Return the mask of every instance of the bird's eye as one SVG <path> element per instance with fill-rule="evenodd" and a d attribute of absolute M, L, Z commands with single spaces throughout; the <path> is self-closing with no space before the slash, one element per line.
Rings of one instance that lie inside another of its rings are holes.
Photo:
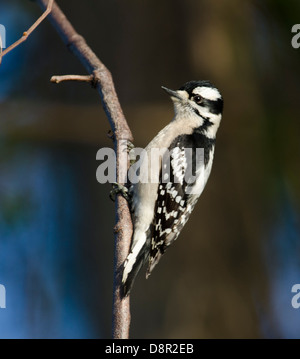
<path fill-rule="evenodd" d="M 203 98 L 199 95 L 195 95 L 194 98 L 193 98 L 196 103 L 199 104 L 202 102 Z"/>

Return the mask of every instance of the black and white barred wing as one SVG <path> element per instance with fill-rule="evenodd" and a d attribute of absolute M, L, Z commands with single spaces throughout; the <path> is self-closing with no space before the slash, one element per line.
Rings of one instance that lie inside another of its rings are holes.
<path fill-rule="evenodd" d="M 170 167 L 168 172 L 167 167 L 168 159 L 164 158 L 160 175 L 160 182 L 158 186 L 157 198 L 154 217 L 152 225 L 152 232 L 150 245 L 149 262 L 147 273 L 147 278 L 156 265 L 165 251 L 177 238 L 188 219 L 199 196 L 191 193 L 191 189 L 196 185 L 197 179 L 201 178 L 201 172 L 205 171 L 201 163 L 196 169 L 195 162 L 187 154 L 185 149 L 181 147 L 176 147 L 172 150 L 169 163 Z M 190 176 L 191 173 L 195 176 Z"/>

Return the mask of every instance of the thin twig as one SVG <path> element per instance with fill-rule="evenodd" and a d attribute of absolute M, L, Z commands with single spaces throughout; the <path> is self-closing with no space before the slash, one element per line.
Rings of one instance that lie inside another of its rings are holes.
<path fill-rule="evenodd" d="M 93 75 L 96 87 L 101 97 L 103 107 L 105 111 L 113 133 L 114 145 L 116 153 L 116 179 L 118 183 L 124 184 L 124 175 L 127 171 L 129 163 L 124 162 L 124 144 L 128 141 L 133 141 L 132 135 L 123 113 L 116 93 L 111 74 L 105 66 L 86 43 L 83 37 L 76 32 L 72 25 L 54 1 L 51 13 L 49 16 L 50 21 L 70 51 L 79 59 L 90 75 Z M 113 313 L 113 322 L 112 335 L 114 339 L 124 339 L 129 337 L 130 317 L 130 304 L 129 296 L 123 299 L 121 288 L 121 274 L 123 264 L 128 254 L 130 246 L 132 233 L 132 224 L 130 211 L 127 201 L 121 196 L 117 194 L 116 205 L 116 224 L 114 229 L 115 237 L 114 274 Z M 48 0 L 36 0 L 43 9 L 47 8 L 48 4 Z"/>
<path fill-rule="evenodd" d="M 66 81 L 74 81 L 89 82 L 93 82 L 94 80 L 94 75 L 62 75 L 60 76 L 52 76 L 50 80 L 52 82 L 57 84 Z"/>
<path fill-rule="evenodd" d="M 4 56 L 15 48 L 22 43 L 27 40 L 27 39 L 30 35 L 40 24 L 48 15 L 51 12 L 54 0 L 49 0 L 47 6 L 46 10 L 43 13 L 33 24 L 27 31 L 23 32 L 23 33 L 22 37 L 15 42 L 3 51 L 0 54 L 0 63 L 1 65 L 2 57 Z"/>

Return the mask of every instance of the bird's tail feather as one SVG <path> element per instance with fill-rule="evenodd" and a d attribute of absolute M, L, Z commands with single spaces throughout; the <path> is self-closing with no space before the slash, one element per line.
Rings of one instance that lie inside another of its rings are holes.
<path fill-rule="evenodd" d="M 125 262 L 124 263 L 122 282 L 123 292 L 123 296 L 127 296 L 132 288 L 135 279 L 138 273 L 143 265 L 147 259 L 148 255 L 146 254 L 148 253 L 147 248 L 147 244 L 145 241 L 143 245 L 141 248 L 137 248 L 137 246 L 136 246 L 132 249 Z"/>

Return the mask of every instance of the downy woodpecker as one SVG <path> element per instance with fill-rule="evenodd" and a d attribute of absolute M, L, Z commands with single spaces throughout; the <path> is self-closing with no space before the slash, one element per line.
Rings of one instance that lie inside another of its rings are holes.
<path fill-rule="evenodd" d="M 153 149 L 159 149 L 162 156 L 158 166 L 152 166 L 147 163 L 150 170 L 147 181 L 131 184 L 129 191 L 131 197 L 132 215 L 134 232 L 133 234 L 130 253 L 124 263 L 122 282 L 124 296 L 128 295 L 132 287 L 135 277 L 144 263 L 148 260 L 147 278 L 166 250 L 177 238 L 188 219 L 195 205 L 205 186 L 211 171 L 214 154 L 216 135 L 222 117 L 223 105 L 223 99 L 218 89 L 208 81 L 190 81 L 183 85 L 180 89 L 175 91 L 162 87 L 170 96 L 174 104 L 175 116 L 171 122 L 151 141 L 145 149 L 146 155 L 141 160 L 142 162 L 148 160 Z M 196 156 L 197 149 L 202 149 L 202 156 Z M 150 181 L 150 174 L 153 177 L 157 176 L 157 181 Z M 169 161 L 169 171 L 165 170 L 167 166 L 167 157 Z"/>

